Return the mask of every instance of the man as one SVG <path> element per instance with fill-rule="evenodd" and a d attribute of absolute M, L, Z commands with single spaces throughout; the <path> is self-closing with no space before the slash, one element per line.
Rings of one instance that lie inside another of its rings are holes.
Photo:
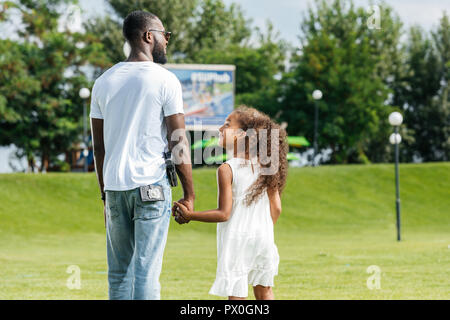
<path fill-rule="evenodd" d="M 177 172 L 183 187 L 184 195 L 181 201 L 193 209 L 194 195 L 189 147 L 186 138 L 181 84 L 174 74 L 159 65 L 166 63 L 166 49 L 170 36 L 170 32 L 166 32 L 159 18 L 150 13 L 142 11 L 134 11 L 127 16 L 123 24 L 123 33 L 131 48 L 131 52 L 127 60 L 114 65 L 96 80 L 93 88 L 90 113 L 96 173 L 104 205 L 104 215 L 107 239 L 107 250 L 109 299 L 160 299 L 160 287 L 159 278 L 161 270 L 163 253 L 166 242 L 171 212 L 171 190 L 166 171 L 164 153 L 173 149 Z M 171 139 L 173 132 L 183 132 L 175 139 Z M 177 215 L 176 221 L 184 224 L 183 218 Z"/>

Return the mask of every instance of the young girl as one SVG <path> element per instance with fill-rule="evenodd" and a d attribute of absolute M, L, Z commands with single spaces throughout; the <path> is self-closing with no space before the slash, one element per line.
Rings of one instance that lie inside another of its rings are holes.
<path fill-rule="evenodd" d="M 215 295 L 227 297 L 231 300 L 244 299 L 248 296 L 248 284 L 252 285 L 256 299 L 274 299 L 272 288 L 274 284 L 274 276 L 278 274 L 279 255 L 274 240 L 274 225 L 281 212 L 280 195 L 285 185 L 287 170 L 287 148 L 285 132 L 266 115 L 252 108 L 241 106 L 230 114 L 220 129 L 219 144 L 234 156 L 219 167 L 217 171 L 218 189 L 218 209 L 199 212 L 191 212 L 181 203 L 175 202 L 176 209 L 174 213 L 178 222 L 185 223 L 191 220 L 206 222 L 217 222 L 217 255 L 218 259 L 216 279 L 209 293 Z M 275 134 L 278 145 L 274 152 L 271 147 L 271 133 Z M 274 172 L 265 175 L 262 169 L 276 165 Z M 262 161 L 262 155 L 266 155 L 273 163 Z"/>

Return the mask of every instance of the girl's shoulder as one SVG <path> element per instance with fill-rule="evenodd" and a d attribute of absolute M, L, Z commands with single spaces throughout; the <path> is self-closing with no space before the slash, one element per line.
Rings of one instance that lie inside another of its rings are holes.
<path fill-rule="evenodd" d="M 233 171 L 233 167 L 231 163 L 227 161 L 226 161 L 220 165 L 219 166 L 218 168 L 217 166 L 217 171 L 218 173 L 223 172 L 228 172 Z"/>
<path fill-rule="evenodd" d="M 254 161 L 247 160 L 242 158 L 231 158 L 223 163 L 219 168 L 219 170 L 222 166 L 226 166 L 227 171 L 230 167 L 234 183 L 240 181 L 245 184 L 244 180 L 247 182 L 255 178 L 255 174 L 258 173 L 257 169 L 259 164 Z"/>
<path fill-rule="evenodd" d="M 218 181 L 222 181 L 231 180 L 231 184 L 234 180 L 234 171 L 233 167 L 226 162 L 224 162 L 217 168 L 216 173 Z"/>
<path fill-rule="evenodd" d="M 240 158 L 236 158 L 232 157 L 234 158 L 229 159 L 220 165 L 217 170 L 217 174 L 220 175 L 226 175 L 231 174 L 232 183 L 234 184 L 236 181 L 238 174 L 237 176 L 237 171 L 238 171 L 241 164 Z"/>

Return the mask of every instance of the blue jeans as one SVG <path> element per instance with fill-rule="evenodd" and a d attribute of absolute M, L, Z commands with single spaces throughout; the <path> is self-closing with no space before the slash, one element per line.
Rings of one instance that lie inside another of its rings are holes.
<path fill-rule="evenodd" d="M 162 180 L 154 184 L 162 186 L 165 200 L 163 201 L 141 202 L 139 188 L 125 191 L 106 191 L 106 204 L 107 222 L 106 226 L 109 298 L 113 300 L 123 299 L 154 300 L 160 299 L 160 286 L 159 279 L 161 271 L 163 255 L 170 221 L 172 196 L 171 188 L 166 175 Z"/>

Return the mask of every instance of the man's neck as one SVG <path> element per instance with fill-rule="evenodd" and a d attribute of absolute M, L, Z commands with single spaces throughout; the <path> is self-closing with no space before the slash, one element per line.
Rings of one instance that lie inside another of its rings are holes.
<path fill-rule="evenodd" d="M 153 62 L 153 58 L 151 54 L 150 53 L 146 53 L 142 51 L 136 51 L 132 50 L 130 53 L 129 57 L 127 58 L 126 62 L 134 62 L 149 61 Z"/>

